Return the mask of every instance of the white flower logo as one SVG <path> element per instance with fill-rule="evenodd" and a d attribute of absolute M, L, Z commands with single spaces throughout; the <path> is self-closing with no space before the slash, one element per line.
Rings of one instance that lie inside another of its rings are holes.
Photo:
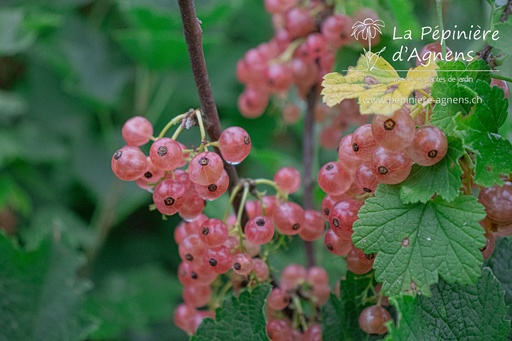
<path fill-rule="evenodd" d="M 385 23 L 379 19 L 375 20 L 371 18 L 367 18 L 362 21 L 356 21 L 352 27 L 353 31 L 351 35 L 357 40 L 360 37 L 368 42 L 368 51 L 363 47 L 366 57 L 367 55 L 369 70 L 373 69 L 375 64 L 370 67 L 370 62 L 373 55 L 377 55 L 377 59 L 385 49 L 385 47 L 371 56 L 367 53 L 371 51 L 371 41 L 376 37 L 377 33 L 382 34 L 381 27 L 385 27 Z"/>

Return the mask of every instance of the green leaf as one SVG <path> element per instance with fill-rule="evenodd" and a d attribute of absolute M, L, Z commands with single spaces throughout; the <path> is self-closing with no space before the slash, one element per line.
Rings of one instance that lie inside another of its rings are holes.
<path fill-rule="evenodd" d="M 376 280 L 383 283 L 383 293 L 388 296 L 394 296 L 399 294 L 420 292 L 426 295 L 430 295 L 429 285 L 437 283 L 439 275 L 449 282 L 464 284 L 474 283 L 480 275 L 480 268 L 482 264 L 482 255 L 479 249 L 485 245 L 484 231 L 478 222 L 485 217 L 484 209 L 473 196 L 461 196 L 451 202 L 447 202 L 438 196 L 426 203 L 405 204 L 400 201 L 399 187 L 393 186 L 379 185 L 373 198 L 368 198 L 359 212 L 359 219 L 354 224 L 352 238 L 356 247 L 361 248 L 366 254 L 377 253 L 374 265 Z"/>
<path fill-rule="evenodd" d="M 475 155 L 475 182 L 480 185 L 488 187 L 496 183 L 501 184 L 502 182 L 500 175 L 512 173 L 512 146 L 509 141 L 504 139 L 498 134 L 498 130 L 504 123 L 507 117 L 508 101 L 504 98 L 501 90 L 497 87 L 490 87 L 490 85 L 482 81 L 478 81 L 470 86 L 477 96 L 481 98 L 481 102 L 476 104 L 470 114 L 464 117 L 459 116 L 455 118 L 458 129 L 464 141 L 465 147 L 473 151 Z"/>
<path fill-rule="evenodd" d="M 417 18 L 415 16 L 412 2 L 409 0 L 386 0 L 387 7 L 391 12 L 397 23 L 400 30 L 399 34 L 403 35 L 406 30 L 411 30 L 412 32 L 416 32 L 420 31 Z"/>
<path fill-rule="evenodd" d="M 154 323 L 171 319 L 172 312 L 169 305 L 181 295 L 181 286 L 176 278 L 157 266 L 148 265 L 143 267 L 121 273 L 113 273 L 103 280 L 97 289 L 93 290 L 87 302 L 87 312 L 100 318 L 101 322 L 98 329 L 89 336 L 94 339 L 115 339 L 120 337 L 128 331 L 144 330 Z"/>
<path fill-rule="evenodd" d="M 340 282 L 340 299 L 331 293 L 328 303 L 321 307 L 321 312 L 322 334 L 323 340 L 363 340 L 367 335 L 360 329 L 358 319 L 361 312 L 365 307 L 363 303 L 364 294 L 370 286 L 372 280 L 372 276 L 358 276 L 348 271 L 346 279 Z"/>
<path fill-rule="evenodd" d="M 148 68 L 155 69 L 160 69 L 168 67 L 178 68 L 187 66 L 189 62 L 188 59 L 187 48 L 181 32 L 179 34 L 172 34 L 166 30 L 153 31 L 140 29 L 136 30 L 132 29 L 128 29 L 116 33 L 114 37 L 128 54 L 136 61 L 145 64 Z"/>
<path fill-rule="evenodd" d="M 502 289 L 505 293 L 505 303 L 509 306 L 507 316 L 507 320 L 512 320 L 512 236 L 500 239 L 496 241 L 495 249 L 491 257 L 486 262 L 486 266 L 490 267 L 495 277 L 499 280 Z M 512 330 L 509 334 L 509 339 L 512 339 Z"/>
<path fill-rule="evenodd" d="M 77 249 L 81 248 L 86 249 L 94 243 L 94 231 L 88 227 L 86 223 L 72 211 L 62 206 L 54 206 L 40 209 L 33 215 L 30 226 L 22 230 L 21 233 L 26 244 L 26 249 L 35 249 L 44 240 L 57 233 L 64 244 L 72 249 Z"/>
<path fill-rule="evenodd" d="M 113 106 L 118 103 L 121 94 L 130 76 L 129 70 L 125 61 L 119 51 L 101 32 L 91 25 L 77 18 L 72 18 L 62 27 L 59 38 L 59 44 L 62 52 L 71 70 L 71 75 L 68 75 L 65 84 L 67 90 L 88 100 L 94 105 L 103 106 Z"/>
<path fill-rule="evenodd" d="M 465 286 L 458 284 L 449 284 L 443 281 L 432 288 L 432 297 L 414 297 L 402 296 L 396 299 L 394 303 L 399 313 L 398 327 L 390 323 L 388 327 L 390 339 L 395 340 L 429 340 L 505 340 L 510 330 L 510 321 L 504 320 L 508 308 L 505 303 L 503 292 L 500 287 L 500 283 L 493 275 L 489 268 L 483 268 L 482 276 L 475 285 Z"/>
<path fill-rule="evenodd" d="M 263 284 L 256 287 L 251 290 L 247 290 L 241 293 L 239 298 L 233 297 L 224 301 L 222 307 L 217 309 L 215 321 L 208 318 L 204 320 L 197 330 L 196 335 L 192 337 L 191 341 L 216 341 L 239 340 L 269 340 L 266 331 L 266 318 L 265 307 L 266 299 L 269 294 L 271 289 L 270 285 Z"/>
<path fill-rule="evenodd" d="M 0 10 L 0 55 L 13 55 L 22 52 L 28 48 L 35 40 L 35 35 L 26 30 L 23 24 L 25 14 L 22 9 L 4 8 Z"/>
<path fill-rule="evenodd" d="M 464 153 L 464 149 L 460 140 L 450 138 L 449 143 L 448 152 L 442 160 L 433 166 L 426 167 L 414 165 L 408 178 L 401 184 L 400 195 L 402 202 L 407 203 L 421 202 L 425 203 L 433 197 L 436 193 L 441 196 L 447 201 L 453 201 L 459 194 L 459 190 L 462 184 L 461 177 L 463 173 L 458 160 Z"/>
<path fill-rule="evenodd" d="M 490 77 L 489 72 L 483 72 L 490 69 L 483 60 L 478 60 L 466 66 L 462 61 L 450 62 L 438 62 L 439 68 L 437 78 L 441 81 L 436 81 L 431 88 L 431 93 L 437 102 L 434 107 L 430 122 L 444 131 L 448 135 L 453 135 L 456 127 L 455 118 L 456 115 L 465 115 L 469 114 L 473 105 L 472 103 L 473 95 L 465 86 L 469 83 L 475 82 L 480 79 L 488 83 L 490 82 Z"/>
<path fill-rule="evenodd" d="M 15 92 L 6 91 L 0 90 L 0 124 L 7 123 L 12 120 L 17 119 L 26 114 L 28 107 L 26 100 L 19 94 Z"/>
<path fill-rule="evenodd" d="M 494 24 L 494 30 L 499 31 L 498 38 L 499 39 L 493 40 L 491 35 L 487 37 L 487 43 L 492 46 L 501 50 L 508 55 L 512 55 L 512 26 L 511 22 L 507 22 L 501 23 L 502 22 Z"/>
<path fill-rule="evenodd" d="M 18 340 L 31 341 L 41 340 L 42 335 L 47 340 L 84 340 L 89 332 L 95 328 L 90 319 L 82 311 L 85 295 L 90 286 L 88 282 L 76 279 L 76 271 L 82 263 L 82 258 L 59 243 L 57 239 L 44 241 L 37 250 L 26 252 L 15 246 L 12 241 L 0 233 L 0 252 L 2 259 L 0 266 L 0 310 L 2 314 L 0 321 L 0 341 Z"/>

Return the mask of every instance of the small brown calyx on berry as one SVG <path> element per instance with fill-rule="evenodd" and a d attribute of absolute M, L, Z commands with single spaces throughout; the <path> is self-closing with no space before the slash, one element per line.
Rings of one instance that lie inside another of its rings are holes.
<path fill-rule="evenodd" d="M 385 166 L 379 166 L 377 169 L 378 173 L 382 175 L 386 175 L 389 171 Z"/>
<path fill-rule="evenodd" d="M 429 158 L 435 158 L 437 156 L 438 152 L 437 150 L 430 150 L 427 155 L 428 155 Z"/>
<path fill-rule="evenodd" d="M 210 258 L 209 261 L 210 266 L 214 267 L 217 266 L 217 260 L 216 260 L 212 258 Z"/>
<path fill-rule="evenodd" d="M 157 154 L 160 156 L 165 156 L 167 154 L 167 150 L 168 151 L 166 146 L 160 146 L 157 151 Z"/>
<path fill-rule="evenodd" d="M 188 261 L 192 261 L 194 258 L 191 254 L 187 253 L 185 256 L 185 259 Z"/>
<path fill-rule="evenodd" d="M 171 197 L 166 197 L 164 200 L 164 204 L 167 206 L 171 206 L 175 203 L 175 199 Z"/>
<path fill-rule="evenodd" d="M 330 163 L 326 166 L 326 170 L 328 170 L 328 171 L 333 169 L 334 167 L 335 166 L 331 163 Z"/>
<path fill-rule="evenodd" d="M 328 242 L 327 247 L 330 251 L 333 251 L 334 249 L 333 245 L 329 243 Z"/>
<path fill-rule="evenodd" d="M 292 227 L 292 230 L 296 231 L 296 230 L 300 229 L 301 225 L 299 223 L 295 223 Z"/>
<path fill-rule="evenodd" d="M 384 129 L 390 131 L 388 130 L 393 130 L 396 124 L 396 123 L 393 119 L 389 119 L 387 120 L 383 123 Z"/>
<path fill-rule="evenodd" d="M 114 156 L 113 156 L 115 160 L 117 160 L 122 156 L 122 152 L 123 151 L 119 150 L 115 152 Z"/>
<path fill-rule="evenodd" d="M 340 226 L 340 222 L 338 218 L 333 218 L 332 221 L 333 226 L 337 228 L 341 227 Z"/>
<path fill-rule="evenodd" d="M 259 226 L 264 226 L 265 224 L 265 220 L 261 218 L 260 218 L 256 220 L 256 225 Z"/>
<path fill-rule="evenodd" d="M 359 150 L 359 145 L 358 147 L 357 143 L 353 143 L 352 148 L 354 152 L 360 151 Z"/>
<path fill-rule="evenodd" d="M 217 191 L 217 185 L 215 184 L 209 184 L 207 188 L 209 192 L 213 192 L 212 193 Z"/>
<path fill-rule="evenodd" d="M 249 145 L 251 144 L 251 141 L 249 136 L 247 135 L 245 135 L 243 140 L 244 142 L 244 144 Z"/>
<path fill-rule="evenodd" d="M 144 177 L 148 179 L 150 179 L 154 176 L 153 175 L 150 171 L 146 171 L 148 172 L 144 173 Z"/>
<path fill-rule="evenodd" d="M 376 256 L 374 253 L 372 254 L 364 254 L 364 257 L 368 260 L 373 260 Z"/>
<path fill-rule="evenodd" d="M 233 265 L 233 268 L 236 270 L 240 270 L 241 268 L 241 264 L 239 262 L 235 262 Z"/>
<path fill-rule="evenodd" d="M 208 165 L 209 163 L 209 158 L 207 157 L 201 157 L 198 161 L 199 165 L 204 166 Z"/>
<path fill-rule="evenodd" d="M 190 274 L 190 277 L 195 280 L 199 278 L 198 277 L 197 272 L 196 274 L 193 270 Z"/>
<path fill-rule="evenodd" d="M 207 235 L 209 234 L 209 227 L 203 227 L 202 230 L 202 234 L 206 236 Z"/>

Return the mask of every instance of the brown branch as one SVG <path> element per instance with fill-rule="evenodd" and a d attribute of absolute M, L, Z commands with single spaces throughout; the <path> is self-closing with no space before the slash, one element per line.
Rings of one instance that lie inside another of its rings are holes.
<path fill-rule="evenodd" d="M 314 122 L 315 108 L 318 96 L 318 85 L 314 85 L 307 94 L 307 109 L 304 124 L 304 131 L 302 144 L 303 148 L 303 165 L 304 169 L 303 176 L 303 207 L 305 210 L 314 209 L 313 193 L 314 187 L 314 181 L 312 177 L 314 153 Z M 305 240 L 306 263 L 308 268 L 315 265 L 315 261 L 313 243 Z"/>
<path fill-rule="evenodd" d="M 479 54 L 479 58 L 484 60 L 492 69 L 496 66 L 494 62 L 494 60 L 491 54 L 492 46 L 487 43 L 486 43 L 484 47 L 478 54 Z M 499 22 L 506 22 L 511 14 L 512 14 L 512 0 L 508 0 L 502 13 L 500 17 Z"/>
<path fill-rule="evenodd" d="M 188 51 L 190 61 L 204 119 L 205 129 L 211 141 L 217 141 L 222 133 L 222 130 L 217 110 L 210 83 L 202 45 L 202 32 L 201 23 L 196 14 L 195 6 L 193 0 L 178 0 L 182 21 L 184 34 Z M 224 162 L 224 167 L 229 177 L 229 185 L 228 190 L 230 194 L 234 187 L 239 181 L 238 173 L 233 165 Z M 233 207 L 236 213 L 241 205 L 241 193 L 239 193 L 233 202 Z M 242 224 L 242 229 L 248 220 L 246 211 L 243 209 Z M 214 150 L 220 155 L 218 148 Z"/>

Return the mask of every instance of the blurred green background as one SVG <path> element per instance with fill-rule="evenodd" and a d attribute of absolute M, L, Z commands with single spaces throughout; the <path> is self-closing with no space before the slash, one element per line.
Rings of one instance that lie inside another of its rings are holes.
<path fill-rule="evenodd" d="M 188 337 L 172 324 L 172 310 L 180 302 L 181 286 L 175 274 L 179 259 L 172 231 L 180 220 L 173 216 L 164 221 L 159 213 L 148 211 L 152 196 L 132 183 L 126 183 L 114 177 L 110 168 L 111 154 L 123 145 L 120 126 L 133 115 L 145 115 L 154 125 L 157 134 L 173 116 L 199 106 L 185 46 L 177 2 L 172 0 L 3 0 L 0 5 L 0 226 L 9 237 L 1 236 L 0 249 L 0 340 L 10 340 L 2 331 L 5 326 L 19 326 L 19 340 L 182 340 Z M 223 126 L 240 125 L 250 133 L 254 146 L 253 152 L 238 168 L 243 177 L 271 178 L 278 168 L 291 165 L 301 169 L 301 121 L 289 127 L 284 126 L 278 105 L 271 105 L 262 117 L 250 121 L 239 116 L 236 105 L 242 86 L 235 79 L 235 64 L 247 50 L 272 37 L 271 17 L 264 11 L 262 0 L 195 1 L 204 34 L 204 47 L 212 85 Z M 354 8 L 362 4 L 375 8 L 385 21 L 405 28 L 435 24 L 434 1 L 348 1 Z M 461 1 L 446 1 L 446 17 L 464 27 L 474 24 L 487 25 L 489 9 L 485 1 Z M 329 270 L 333 282 L 344 273 L 344 261 L 325 252 L 321 240 L 317 252 L 318 261 Z M 301 243 L 295 240 L 287 250 L 272 260 L 276 270 L 291 262 L 304 260 Z M 339 53 L 338 70 L 354 63 L 360 51 L 348 48 Z M 206 213 L 216 217 L 228 201 L 223 199 L 207 205 Z M 318 149 L 317 166 L 335 158 L 335 152 Z M 457 42 L 454 50 L 481 49 L 482 43 Z M 197 141 L 197 130 L 183 133 L 183 143 Z M 400 6 L 414 3 L 413 16 Z M 383 44 L 395 45 L 386 30 Z M 323 195 L 317 190 L 317 205 Z M 294 198 L 300 202 L 300 192 Z"/>

